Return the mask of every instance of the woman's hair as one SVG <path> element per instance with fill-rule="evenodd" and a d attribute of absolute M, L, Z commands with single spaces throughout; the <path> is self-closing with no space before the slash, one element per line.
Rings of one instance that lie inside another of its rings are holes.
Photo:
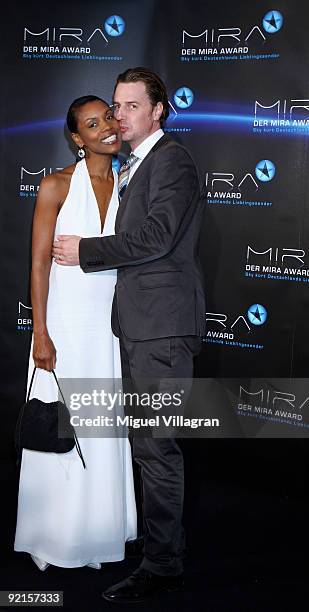
<path fill-rule="evenodd" d="M 163 111 L 159 121 L 162 128 L 169 115 L 169 103 L 166 88 L 163 82 L 159 76 L 148 68 L 142 67 L 128 68 L 124 73 L 118 75 L 115 86 L 115 90 L 119 83 L 143 82 L 145 85 L 146 91 L 153 107 L 155 107 L 158 102 L 161 102 L 163 106 Z"/>
<path fill-rule="evenodd" d="M 107 102 L 99 97 L 94 95 L 87 95 L 78 98 L 73 101 L 69 108 L 67 115 L 66 121 L 68 129 L 72 133 L 77 133 L 77 111 L 87 103 L 95 101 L 99 101 L 109 106 Z"/>

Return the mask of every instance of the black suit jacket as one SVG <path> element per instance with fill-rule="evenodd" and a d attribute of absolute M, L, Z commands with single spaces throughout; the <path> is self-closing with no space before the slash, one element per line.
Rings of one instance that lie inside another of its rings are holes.
<path fill-rule="evenodd" d="M 118 275 L 113 306 L 113 331 L 117 334 L 116 320 L 118 319 L 122 333 L 131 340 L 144 340 L 174 336 L 197 335 L 204 334 L 205 309 L 201 270 L 197 252 L 198 239 L 203 206 L 196 167 L 188 151 L 165 134 L 154 146 L 135 172 L 120 203 L 116 219 L 115 235 L 103 237 L 85 238 L 80 241 L 80 264 L 85 273 L 117 268 Z"/>

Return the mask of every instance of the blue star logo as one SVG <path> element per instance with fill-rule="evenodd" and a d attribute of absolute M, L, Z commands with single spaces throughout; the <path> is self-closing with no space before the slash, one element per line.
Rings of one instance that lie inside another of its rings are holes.
<path fill-rule="evenodd" d="M 266 32 L 272 34 L 278 32 L 281 28 L 283 24 L 283 17 L 281 13 L 278 11 L 274 10 L 266 13 L 263 19 L 263 27 Z"/>
<path fill-rule="evenodd" d="M 253 325 L 257 326 L 262 325 L 266 322 L 267 318 L 267 311 L 263 305 L 259 304 L 254 304 L 248 308 L 247 315 L 249 320 Z"/>
<path fill-rule="evenodd" d="M 109 36 L 116 37 L 122 35 L 125 29 L 125 21 L 120 16 L 116 15 L 113 15 L 106 19 L 104 26 L 106 32 Z"/>
<path fill-rule="evenodd" d="M 262 182 L 267 182 L 272 180 L 276 172 L 276 168 L 273 162 L 269 161 L 271 160 L 263 159 L 265 160 L 262 160 L 256 165 L 255 172 L 257 179 Z"/>
<path fill-rule="evenodd" d="M 194 99 L 194 95 L 191 89 L 190 89 L 186 87 L 182 87 L 178 89 L 177 90 L 174 95 L 174 101 L 177 107 L 182 108 L 180 109 L 185 109 L 189 108 L 192 104 Z"/>

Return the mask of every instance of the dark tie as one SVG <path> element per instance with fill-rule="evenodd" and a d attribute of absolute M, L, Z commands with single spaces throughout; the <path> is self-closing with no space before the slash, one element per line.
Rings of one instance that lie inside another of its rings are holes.
<path fill-rule="evenodd" d="M 139 158 L 132 153 L 131 153 L 129 157 L 126 162 L 122 165 L 119 172 L 118 181 L 118 189 L 119 197 L 122 198 L 125 192 L 128 182 L 130 171 L 132 167 L 139 159 Z"/>

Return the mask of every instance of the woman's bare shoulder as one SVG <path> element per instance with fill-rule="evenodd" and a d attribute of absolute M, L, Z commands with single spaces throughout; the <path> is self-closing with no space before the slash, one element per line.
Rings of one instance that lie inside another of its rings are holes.
<path fill-rule="evenodd" d="M 52 188 L 58 186 L 69 183 L 72 177 L 72 175 L 76 167 L 76 164 L 72 164 L 60 170 L 58 170 L 43 178 L 41 182 L 44 186 Z"/>
<path fill-rule="evenodd" d="M 76 164 L 72 164 L 64 169 L 58 170 L 43 178 L 40 184 L 40 193 L 44 192 L 46 194 L 58 193 L 62 195 L 68 192 L 71 179 L 76 166 Z"/>

